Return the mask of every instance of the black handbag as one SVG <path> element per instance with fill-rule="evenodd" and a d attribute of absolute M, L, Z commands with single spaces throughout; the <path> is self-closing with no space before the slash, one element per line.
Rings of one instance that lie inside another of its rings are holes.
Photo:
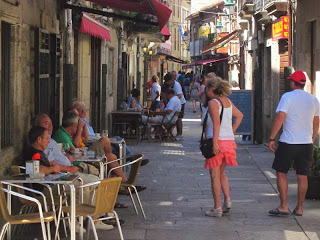
<path fill-rule="evenodd" d="M 206 159 L 214 157 L 215 155 L 213 151 L 213 139 L 211 138 L 207 139 L 203 139 L 204 132 L 205 130 L 208 117 L 208 110 L 204 119 L 202 133 L 200 141 L 200 149 L 202 153 L 202 154 Z M 220 116 L 220 125 L 221 123 L 224 109 L 222 101 L 220 99 L 216 98 L 221 104 L 222 108 Z"/>

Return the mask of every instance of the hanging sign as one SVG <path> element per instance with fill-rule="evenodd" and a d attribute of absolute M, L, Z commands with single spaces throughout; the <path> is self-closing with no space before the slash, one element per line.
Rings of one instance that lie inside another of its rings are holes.
<path fill-rule="evenodd" d="M 287 39 L 288 39 L 289 35 L 289 17 L 287 16 L 283 16 L 276 21 L 277 22 L 272 23 L 272 40 Z"/>

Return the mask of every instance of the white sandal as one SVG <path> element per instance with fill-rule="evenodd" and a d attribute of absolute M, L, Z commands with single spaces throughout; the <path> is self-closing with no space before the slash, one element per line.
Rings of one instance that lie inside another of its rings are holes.
<path fill-rule="evenodd" d="M 209 210 L 211 211 L 206 211 L 205 215 L 211 217 L 221 217 L 223 213 L 223 211 L 221 207 L 214 209 Z"/>
<path fill-rule="evenodd" d="M 228 213 L 230 211 L 232 204 L 231 199 L 229 198 L 225 200 L 223 206 L 223 213 Z"/>

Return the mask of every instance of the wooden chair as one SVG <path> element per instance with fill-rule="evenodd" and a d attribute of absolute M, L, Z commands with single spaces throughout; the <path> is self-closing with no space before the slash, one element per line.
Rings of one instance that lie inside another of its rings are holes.
<path fill-rule="evenodd" d="M 89 222 L 87 230 L 87 237 L 89 240 L 90 230 L 90 224 L 92 227 L 95 239 L 98 240 L 98 237 L 94 223 L 95 222 L 110 219 L 116 219 L 116 221 L 120 236 L 121 240 L 124 240 L 121 227 L 117 213 L 114 210 L 115 203 L 117 198 L 120 186 L 121 180 L 120 176 L 115 178 L 105 179 L 97 182 L 89 183 L 79 187 L 86 187 L 96 185 L 98 185 L 96 201 L 95 205 L 81 203 L 76 205 L 76 215 L 82 217 L 88 218 Z M 70 213 L 71 209 L 70 205 L 62 208 L 62 212 Z M 59 214 L 58 221 L 61 219 Z"/>
<path fill-rule="evenodd" d="M 130 162 L 119 166 L 114 168 L 111 168 L 108 173 L 108 177 L 110 177 L 110 175 L 114 170 L 122 167 L 131 166 L 128 179 L 126 182 L 121 182 L 121 187 L 128 189 L 131 199 L 133 205 L 135 209 L 137 215 L 138 215 L 138 211 L 132 194 L 131 189 L 134 189 L 138 202 L 144 218 L 146 219 L 146 217 L 140 198 L 137 190 L 135 186 L 137 178 L 141 164 L 141 162 L 144 156 L 143 154 L 137 154 L 133 156 L 133 161 Z"/>
<path fill-rule="evenodd" d="M 47 206 L 45 197 L 42 193 L 32 189 L 28 189 L 32 192 L 40 195 L 43 197 L 44 207 L 44 212 L 42 206 L 42 205 L 38 199 L 28 196 L 19 193 L 14 191 L 3 188 L 2 183 L 0 183 L 0 206 L 3 219 L 5 223 L 1 231 L 0 236 L 0 240 L 2 240 L 4 237 L 9 225 L 17 225 L 37 223 L 41 223 L 42 234 L 44 240 L 51 239 L 50 228 L 50 224 L 55 218 L 55 212 L 47 212 Z M 7 207 L 7 203 L 6 198 L 4 193 L 5 193 L 33 202 L 37 205 L 39 212 L 26 214 L 10 215 Z M 45 223 L 47 223 L 47 233 L 46 230 Z M 56 235 L 55 238 L 56 239 L 58 235 Z M 58 224 L 56 227 L 59 228 Z"/>

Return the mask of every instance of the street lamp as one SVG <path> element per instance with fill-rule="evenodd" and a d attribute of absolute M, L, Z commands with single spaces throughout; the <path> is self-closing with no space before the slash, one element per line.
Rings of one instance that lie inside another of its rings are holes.
<path fill-rule="evenodd" d="M 234 11 L 234 8 L 235 4 L 233 0 L 226 0 L 224 6 L 228 9 L 228 13 L 229 15 L 233 15 Z"/>
<path fill-rule="evenodd" d="M 146 53 L 148 49 L 148 47 L 146 45 L 142 48 L 144 53 Z"/>
<path fill-rule="evenodd" d="M 217 21 L 216 28 L 217 33 L 221 33 L 222 29 L 223 29 L 223 25 L 222 25 L 221 21 Z"/>

